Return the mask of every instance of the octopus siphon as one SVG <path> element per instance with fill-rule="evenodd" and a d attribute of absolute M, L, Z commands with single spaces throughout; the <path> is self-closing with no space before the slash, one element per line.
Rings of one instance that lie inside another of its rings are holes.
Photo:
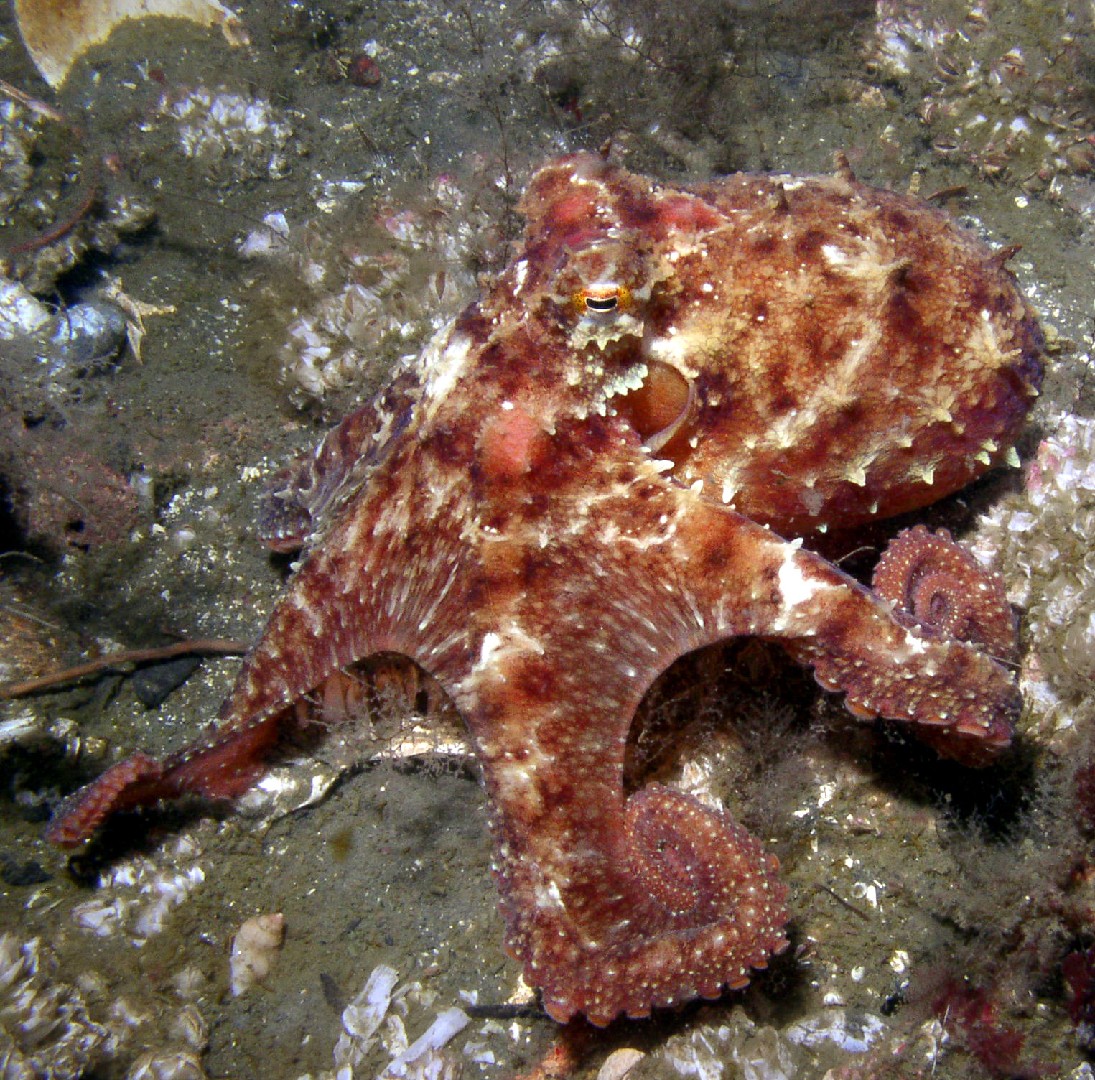
<path fill-rule="evenodd" d="M 161 762 L 138 752 L 69 798 L 49 828 L 59 844 L 81 843 L 111 814 L 193 792 L 216 800 L 239 796 L 261 776 L 280 740 L 309 718 L 308 705 L 375 654 L 405 655 L 440 682 L 465 721 L 487 793 L 506 946 L 557 1021 L 581 1014 L 597 1025 L 740 987 L 786 945 L 787 895 L 775 858 L 727 813 L 662 783 L 625 790 L 625 745 L 636 708 L 656 677 L 686 652 L 744 636 L 778 643 L 857 717 L 903 721 L 941 754 L 982 766 L 1008 746 L 1022 701 L 1006 662 L 1014 655 L 1015 624 L 999 583 L 945 534 L 911 529 L 867 588 L 803 543 L 927 506 L 1015 457 L 1014 445 L 1041 384 L 1043 341 L 1035 315 L 1005 265 L 1012 250 L 994 251 L 924 202 L 859 183 L 845 165 L 830 176 L 739 174 L 689 187 L 657 182 L 588 152 L 551 161 L 534 174 L 522 201 L 527 234 L 513 263 L 369 405 L 350 415 L 316 450 L 284 473 L 267 498 L 263 519 L 274 546 L 305 546 L 301 565 L 242 670 L 212 734 Z"/>

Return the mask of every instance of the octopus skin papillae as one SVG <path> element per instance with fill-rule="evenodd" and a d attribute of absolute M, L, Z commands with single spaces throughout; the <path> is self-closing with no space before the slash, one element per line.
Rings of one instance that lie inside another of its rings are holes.
<path fill-rule="evenodd" d="M 437 679 L 465 720 L 487 791 L 506 946 L 557 1021 L 581 1014 L 597 1024 L 741 987 L 785 945 L 786 895 L 775 858 L 726 813 L 661 783 L 625 792 L 624 747 L 637 705 L 655 678 L 684 653 L 742 635 L 778 642 L 857 716 L 905 721 L 941 753 L 980 766 L 1008 746 L 1021 698 L 1005 664 L 1015 631 L 1002 589 L 969 558 L 946 536 L 915 530 L 872 590 L 804 547 L 804 539 L 918 509 L 1007 461 L 1042 380 L 1042 338 L 1033 312 L 998 254 L 923 202 L 859 183 L 845 167 L 830 176 L 740 174 L 685 188 L 634 174 L 600 156 L 582 152 L 550 162 L 534 174 L 522 202 L 527 237 L 513 264 L 370 405 L 354 413 L 268 495 L 265 520 L 274 545 L 306 544 L 302 564 L 241 672 L 214 734 L 161 762 L 137 753 L 70 798 L 50 827 L 57 843 L 80 843 L 112 813 L 188 793 L 235 798 L 260 777 L 272 751 L 324 685 L 376 653 L 403 653 Z M 970 622 L 947 613 L 965 600 L 990 612 Z M 943 555 L 936 570 L 924 570 L 927 546 Z M 993 624 L 995 637 L 952 630 Z"/>

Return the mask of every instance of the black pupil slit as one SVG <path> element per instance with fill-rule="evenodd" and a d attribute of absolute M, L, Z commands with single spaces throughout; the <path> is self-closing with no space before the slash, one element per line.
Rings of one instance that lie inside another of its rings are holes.
<path fill-rule="evenodd" d="M 589 296 L 585 298 L 585 302 L 587 309 L 593 312 L 602 313 L 611 312 L 617 307 L 618 299 L 616 296 L 601 297 L 595 297 Z"/>

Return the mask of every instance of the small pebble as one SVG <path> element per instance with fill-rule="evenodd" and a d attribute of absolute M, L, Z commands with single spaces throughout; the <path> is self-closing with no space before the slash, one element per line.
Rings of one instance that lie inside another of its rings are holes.
<path fill-rule="evenodd" d="M 24 887 L 42 883 L 51 880 L 52 875 L 47 871 L 35 860 L 30 860 L 22 862 L 3 852 L 0 856 L 0 881 L 7 885 L 14 887 Z"/>
<path fill-rule="evenodd" d="M 378 85 L 381 80 L 381 71 L 378 63 L 374 58 L 364 53 L 359 53 L 350 60 L 347 69 L 347 79 L 355 85 L 363 87 L 372 87 Z"/>
<path fill-rule="evenodd" d="M 139 701 L 148 709 L 159 707 L 173 691 L 183 684 L 199 666 L 201 661 L 199 657 L 188 656 L 177 658 L 142 668 L 133 675 L 132 680 L 134 691 Z"/>

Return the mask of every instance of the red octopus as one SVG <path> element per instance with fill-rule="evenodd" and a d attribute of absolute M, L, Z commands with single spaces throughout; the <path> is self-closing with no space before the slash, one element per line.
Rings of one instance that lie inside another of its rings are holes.
<path fill-rule="evenodd" d="M 996 644 L 931 621 L 900 582 L 877 595 L 804 546 L 803 539 L 929 505 L 1007 459 L 1042 380 L 1042 334 L 1002 257 L 922 202 L 858 183 L 845 168 L 833 176 L 739 175 L 691 187 L 658 183 L 591 154 L 575 154 L 541 167 L 525 192 L 526 244 L 509 269 L 374 402 L 338 427 L 314 457 L 287 474 L 267 510 L 275 541 L 287 547 L 307 533 L 307 557 L 241 672 L 215 734 L 161 763 L 139 753 L 76 794 L 50 828 L 56 842 L 77 844 L 113 812 L 191 791 L 218 798 L 238 796 L 262 773 L 269 750 L 300 717 L 300 703 L 374 653 L 404 653 L 438 679 L 466 721 L 487 789 L 507 946 L 558 1021 L 582 1014 L 595 1024 L 743 986 L 785 944 L 786 894 L 773 857 L 727 814 L 660 784 L 624 793 L 624 746 L 636 707 L 653 680 L 684 652 L 745 635 L 779 642 L 857 715 L 906 721 L 944 754 L 980 764 L 1008 745 L 1021 698 Z"/>

